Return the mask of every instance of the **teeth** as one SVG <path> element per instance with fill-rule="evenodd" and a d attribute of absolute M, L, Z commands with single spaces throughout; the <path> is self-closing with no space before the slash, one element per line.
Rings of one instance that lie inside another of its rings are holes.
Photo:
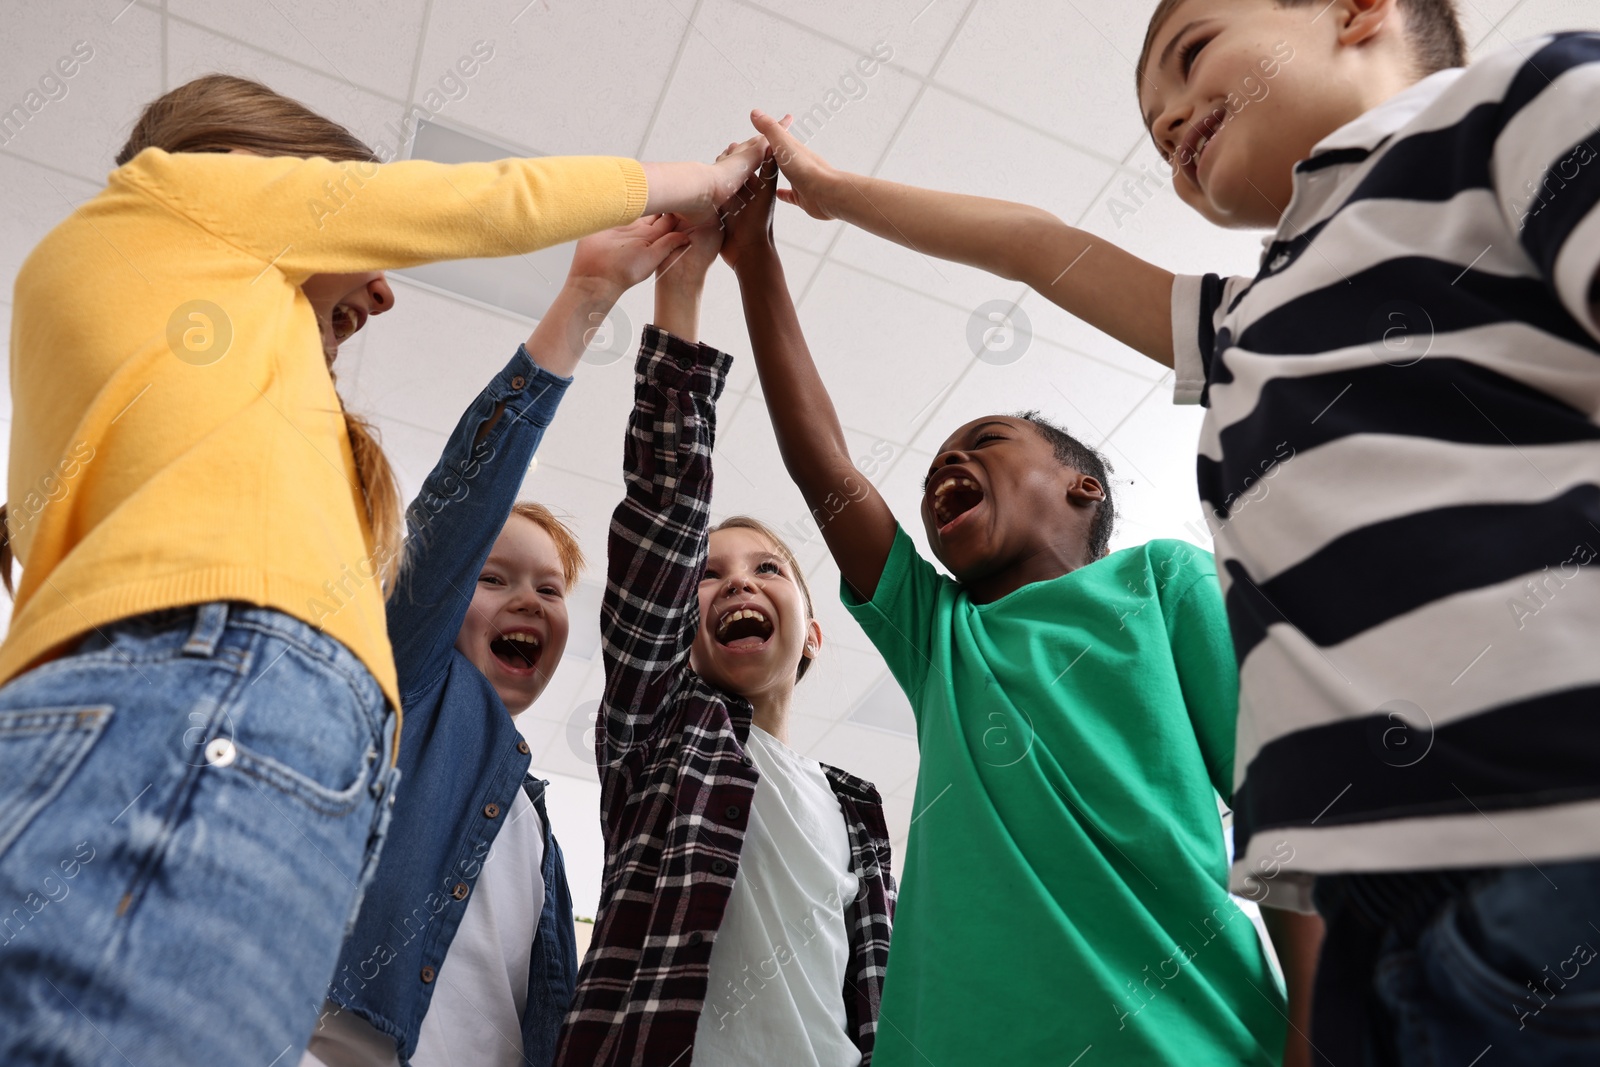
<path fill-rule="evenodd" d="M 758 610 L 750 609 L 738 609 L 724 616 L 719 623 L 718 632 L 723 632 L 734 622 L 747 618 L 757 619 L 763 622 L 768 622 L 767 616 Z"/>
<path fill-rule="evenodd" d="M 956 489 L 978 489 L 977 483 L 971 479 L 963 476 L 959 476 L 941 483 L 935 490 L 935 498 L 943 497 L 947 493 Z"/>
<path fill-rule="evenodd" d="M 538 638 L 534 634 L 519 632 L 502 634 L 503 639 L 510 641 L 532 645 L 538 647 L 540 643 Z"/>

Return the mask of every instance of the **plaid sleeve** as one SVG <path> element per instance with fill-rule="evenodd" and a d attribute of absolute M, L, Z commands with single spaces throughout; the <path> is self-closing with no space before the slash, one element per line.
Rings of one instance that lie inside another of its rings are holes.
<path fill-rule="evenodd" d="M 1596 120 L 1596 105 L 1600 98 L 1600 33 L 1564 33 L 1542 41 L 1536 49 L 1507 50 L 1484 62 L 1488 75 L 1510 76 L 1496 115 L 1505 116 L 1503 127 L 1492 125 L 1492 179 L 1501 204 L 1522 247 L 1566 308 L 1594 337 L 1600 337 L 1600 163 L 1600 120 Z"/>
<path fill-rule="evenodd" d="M 614 512 L 609 534 L 607 582 L 600 619 L 607 680 L 595 738 L 603 787 L 611 776 L 622 772 L 655 726 L 655 717 L 671 705 L 671 697 L 686 670 L 689 651 L 699 624 L 697 588 L 706 559 L 715 425 L 715 402 L 722 392 L 732 357 L 707 346 L 686 342 L 652 326 L 645 327 L 636 366 L 634 406 L 627 427 L 624 462 L 626 496 Z"/>

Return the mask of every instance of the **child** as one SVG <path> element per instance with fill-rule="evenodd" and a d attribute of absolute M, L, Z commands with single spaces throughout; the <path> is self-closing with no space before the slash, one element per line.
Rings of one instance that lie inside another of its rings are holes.
<path fill-rule="evenodd" d="M 398 762 L 406 787 L 398 793 L 386 848 L 342 957 L 302 1067 L 377 1067 L 388 1064 L 549 1065 L 578 969 L 564 860 L 544 808 L 545 782 L 527 775 L 531 754 L 512 721 L 542 693 L 560 662 L 569 631 L 566 598 L 582 566 L 582 553 L 568 529 L 540 504 L 512 503 L 581 356 L 590 323 L 604 318 L 623 291 L 645 278 L 686 239 L 664 215 L 578 241 L 567 283 L 522 349 L 470 406 L 407 515 L 410 532 L 398 588 L 386 607 L 407 724 Z"/>
<path fill-rule="evenodd" d="M 1160 541 L 1107 555 L 1114 514 L 1103 458 L 1036 413 L 978 419 L 960 428 L 942 445 L 925 481 L 922 517 L 930 544 L 955 581 L 922 560 L 877 491 L 855 471 L 834 409 L 809 354 L 769 231 L 774 183 L 757 179 L 748 204 L 735 216 L 724 250 L 739 278 L 756 364 L 784 461 L 810 506 L 846 499 L 822 531 L 841 572 L 844 602 L 880 650 L 916 710 L 921 761 L 897 936 L 885 989 L 876 1065 L 914 1064 L 936 1052 L 953 1064 L 1065 1063 L 1091 1049 L 1108 1063 L 1275 1064 L 1284 1041 L 1280 993 L 1251 924 L 1227 897 L 1224 845 L 1214 794 L 1229 792 L 1236 691 L 1223 610 L 1209 558 L 1181 541 Z"/>
<path fill-rule="evenodd" d="M 1330 924 L 1316 989 L 1316 1048 L 1335 1063 L 1421 1062 L 1410 1049 L 1431 1046 L 1438 1061 L 1469 1062 L 1486 1051 L 1537 1064 L 1594 1063 L 1600 1036 L 1594 1017 L 1569 1014 L 1600 993 L 1600 968 L 1573 965 L 1573 942 L 1590 943 L 1600 876 L 1600 733 L 1592 725 L 1600 690 L 1600 606 L 1594 567 L 1600 511 L 1594 414 L 1600 407 L 1600 166 L 1595 166 L 1600 34 L 1557 34 L 1488 56 L 1469 68 L 1452 6 L 1442 0 L 1163 0 L 1152 18 L 1138 69 L 1139 104 L 1182 200 L 1219 225 L 1276 227 L 1256 278 L 1176 278 L 1034 209 L 838 174 L 763 116 L 800 205 L 923 250 L 1027 281 L 1051 300 L 1176 371 L 1176 400 L 1208 404 L 1198 469 L 1241 674 L 1233 885 L 1268 888 L 1270 906 L 1319 910 Z M 1241 496 L 1266 473 L 1273 490 L 1242 507 Z"/>
<path fill-rule="evenodd" d="M 707 532 L 716 402 L 731 358 L 696 341 L 699 293 L 722 238 L 713 222 L 656 285 L 656 324 L 644 330 L 624 459 L 627 496 L 614 513 L 602 623 L 607 677 L 596 742 L 607 853 L 600 910 L 556 1059 L 562 1065 L 783 1065 L 855 1067 L 871 1058 L 895 892 L 881 798 L 869 783 L 801 756 L 788 747 L 787 717 L 796 683 L 822 643 L 804 579 L 792 554 L 774 532 L 751 519 L 730 520 Z"/>
<path fill-rule="evenodd" d="M 0 900 L 22 900 L 83 841 L 96 857 L 77 868 L 73 907 L 40 916 L 0 970 L 0 1063 L 77 1062 L 120 1055 L 136 1062 L 263 1063 L 304 1046 L 349 917 L 379 853 L 398 726 L 399 691 L 384 622 L 382 589 L 397 561 L 397 494 L 379 449 L 344 417 L 328 368 L 338 343 L 393 303 L 382 270 L 449 257 L 532 251 L 662 210 L 704 211 L 754 167 L 738 152 L 715 166 L 594 158 L 514 160 L 447 166 L 417 160 L 383 165 L 348 131 L 255 83 L 215 75 L 181 86 L 145 109 L 104 190 L 46 236 L 17 274 L 12 329 L 10 499 L 17 507 L 15 550 L 24 567 L 11 628 L 0 648 Z"/>

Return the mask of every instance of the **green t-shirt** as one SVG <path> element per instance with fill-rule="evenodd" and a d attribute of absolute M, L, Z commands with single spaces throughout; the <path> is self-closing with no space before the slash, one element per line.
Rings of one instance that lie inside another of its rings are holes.
<path fill-rule="evenodd" d="M 1227 895 L 1224 841 L 1214 792 L 1231 795 L 1238 674 L 1211 555 L 1182 541 L 1154 541 L 982 605 L 919 556 L 902 528 L 870 604 L 842 584 L 844 602 L 880 650 L 916 711 L 921 762 L 874 1055 L 875 1067 L 1068 1064 L 1092 1046 L 1080 1067 L 1109 1064 L 1278 1065 L 1284 1041 L 1284 996 L 1251 922 Z"/>

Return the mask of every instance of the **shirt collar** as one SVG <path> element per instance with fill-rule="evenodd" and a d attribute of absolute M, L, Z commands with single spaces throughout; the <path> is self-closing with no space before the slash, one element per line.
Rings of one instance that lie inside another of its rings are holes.
<path fill-rule="evenodd" d="M 1373 149 L 1386 138 L 1395 133 L 1432 103 L 1464 72 L 1464 68 L 1449 68 L 1430 75 L 1363 113 L 1355 119 L 1337 129 L 1315 145 L 1311 151 L 1310 158 L 1335 150 L 1356 148 Z"/>

